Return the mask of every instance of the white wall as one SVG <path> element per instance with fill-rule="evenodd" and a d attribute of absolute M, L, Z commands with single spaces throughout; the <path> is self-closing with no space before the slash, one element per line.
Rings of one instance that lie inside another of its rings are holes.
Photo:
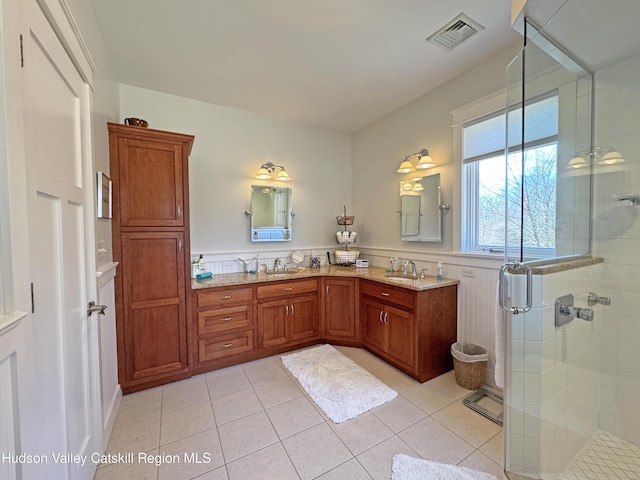
<path fill-rule="evenodd" d="M 640 363 L 640 258 L 640 206 L 632 206 L 627 202 L 615 202 L 612 196 L 617 194 L 640 193 L 640 64 L 640 55 L 596 72 L 595 125 L 595 145 L 610 146 L 621 152 L 626 162 L 619 165 L 596 167 L 594 178 L 594 205 L 593 246 L 594 254 L 605 257 L 604 288 L 597 294 L 612 297 L 612 304 L 602 309 L 603 315 L 597 322 L 601 336 L 601 368 L 600 383 L 601 403 L 600 426 L 636 444 L 640 444 Z"/>
<path fill-rule="evenodd" d="M 412 175 L 397 175 L 396 170 L 404 157 L 423 148 L 428 149 L 437 166 L 426 174 L 441 172 L 442 197 L 443 203 L 450 203 L 453 208 L 460 208 L 459 199 L 453 197 L 454 183 L 460 180 L 454 176 L 454 167 L 451 111 L 500 90 L 505 88 L 505 69 L 521 47 L 521 42 L 516 42 L 480 64 L 421 97 L 353 134 L 353 186 L 354 212 L 357 216 L 360 236 L 362 245 L 380 248 L 388 248 L 395 251 L 414 250 L 437 252 L 451 252 L 453 244 L 453 211 L 444 213 L 442 242 L 436 243 L 420 243 L 402 242 L 400 238 L 400 216 L 397 210 L 400 206 L 399 181 Z"/>
<path fill-rule="evenodd" d="M 236 109 L 202 102 L 126 85 L 120 85 L 120 109 L 123 117 L 140 117 L 147 120 L 151 128 L 196 135 L 189 163 L 191 242 L 191 255 L 227 253 L 233 259 L 239 255 L 244 257 L 255 252 L 284 251 L 289 253 L 299 248 L 307 253 L 309 249 L 332 245 L 337 227 L 335 217 L 341 214 L 344 205 L 351 213 L 351 140 L 348 134 L 302 125 Z M 285 166 L 293 181 L 286 183 L 293 191 L 293 239 L 289 242 L 251 243 L 249 236 L 249 218 L 243 214 L 250 206 L 250 186 L 272 184 L 277 182 L 261 181 L 254 178 L 260 164 L 268 161 Z"/>

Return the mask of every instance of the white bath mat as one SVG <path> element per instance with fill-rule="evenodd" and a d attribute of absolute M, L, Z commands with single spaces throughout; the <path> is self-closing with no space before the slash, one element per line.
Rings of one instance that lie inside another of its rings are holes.
<path fill-rule="evenodd" d="M 422 459 L 418 459 L 402 454 L 396 454 L 393 459 L 392 464 L 392 480 L 421 480 L 425 479 L 434 480 L 498 480 L 494 475 L 461 466 L 439 463 Z"/>
<path fill-rule="evenodd" d="M 314 348 L 283 356 L 282 359 L 285 366 L 298 380 L 305 390 L 330 419 L 336 423 L 342 423 L 389 401 L 397 396 L 397 392 L 387 386 L 368 372 L 329 345 L 323 345 Z"/>

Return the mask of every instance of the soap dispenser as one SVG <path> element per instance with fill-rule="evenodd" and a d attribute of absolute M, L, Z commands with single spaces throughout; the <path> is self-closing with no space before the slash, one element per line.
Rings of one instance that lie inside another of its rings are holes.
<path fill-rule="evenodd" d="M 437 265 L 437 269 L 436 280 L 438 281 L 442 281 L 443 279 L 443 268 L 441 263 L 439 261 Z"/>

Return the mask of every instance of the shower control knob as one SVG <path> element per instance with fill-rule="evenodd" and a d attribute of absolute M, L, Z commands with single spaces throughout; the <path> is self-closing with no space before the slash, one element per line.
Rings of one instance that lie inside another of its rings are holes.
<path fill-rule="evenodd" d="M 592 321 L 594 318 L 594 312 L 592 309 L 584 308 L 574 308 L 576 317 L 587 321 Z"/>
<path fill-rule="evenodd" d="M 589 292 L 587 301 L 589 306 L 592 306 L 596 304 L 599 304 L 607 306 L 611 304 L 611 299 L 608 297 L 601 297 L 597 295 L 597 294 L 593 292 Z"/>

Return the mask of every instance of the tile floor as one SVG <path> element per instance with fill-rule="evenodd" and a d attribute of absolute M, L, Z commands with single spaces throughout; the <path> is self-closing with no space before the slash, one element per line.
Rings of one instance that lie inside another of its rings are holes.
<path fill-rule="evenodd" d="M 640 479 L 640 447 L 630 443 L 611 434 L 603 431 L 598 431 L 573 462 L 557 480 L 589 480 L 593 479 L 602 480 L 633 479 Z"/>
<path fill-rule="evenodd" d="M 471 392 L 458 386 L 452 371 L 422 385 L 363 349 L 337 347 L 340 351 L 400 393 L 396 399 L 343 424 L 335 424 L 325 416 L 283 366 L 279 355 L 213 372 L 123 397 L 107 449 L 110 454 L 134 452 L 134 461 L 99 465 L 94 479 L 213 480 L 364 479 L 390 479 L 392 458 L 397 452 L 436 461 L 461 465 L 492 473 L 502 480 L 502 427 L 462 405 L 462 398 Z"/>

